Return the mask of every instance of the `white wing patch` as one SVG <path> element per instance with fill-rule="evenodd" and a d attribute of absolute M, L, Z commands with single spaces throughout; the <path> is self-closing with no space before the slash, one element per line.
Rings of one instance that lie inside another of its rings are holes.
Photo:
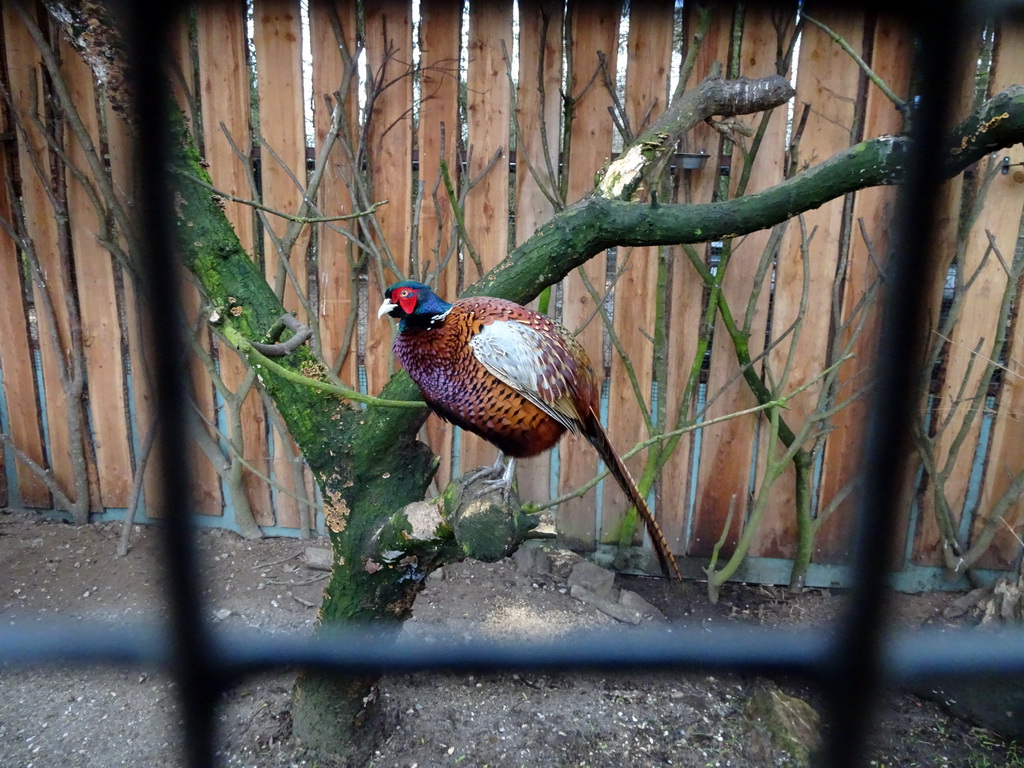
<path fill-rule="evenodd" d="M 572 401 L 568 384 L 564 377 L 552 369 L 552 363 L 559 364 L 570 353 L 550 337 L 530 326 L 513 320 L 489 323 L 470 340 L 469 344 L 477 360 L 492 374 L 525 397 L 572 432 L 579 432 L 580 418 Z"/>

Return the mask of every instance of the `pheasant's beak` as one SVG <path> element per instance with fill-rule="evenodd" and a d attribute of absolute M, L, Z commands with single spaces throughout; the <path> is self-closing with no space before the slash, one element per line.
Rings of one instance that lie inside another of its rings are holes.
<path fill-rule="evenodd" d="M 382 318 L 386 315 L 390 315 L 393 310 L 398 309 L 398 305 L 394 304 L 389 298 L 385 298 L 378 311 L 378 318 Z"/>

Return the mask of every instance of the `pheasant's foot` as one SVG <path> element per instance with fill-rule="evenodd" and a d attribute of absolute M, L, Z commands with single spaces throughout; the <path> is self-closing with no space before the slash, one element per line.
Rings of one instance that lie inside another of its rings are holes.
<path fill-rule="evenodd" d="M 506 467 L 503 454 L 499 451 L 494 465 L 477 469 L 465 476 L 467 484 L 471 484 L 488 477 L 495 478 L 492 482 L 496 482 L 503 478 L 506 471 Z"/>
<path fill-rule="evenodd" d="M 506 505 L 511 504 L 511 489 L 515 471 L 515 458 L 510 458 L 506 466 L 503 454 L 499 452 L 494 466 L 483 468 L 474 472 L 468 479 L 469 484 L 479 483 L 478 497 L 496 490 L 501 490 L 502 498 Z"/>

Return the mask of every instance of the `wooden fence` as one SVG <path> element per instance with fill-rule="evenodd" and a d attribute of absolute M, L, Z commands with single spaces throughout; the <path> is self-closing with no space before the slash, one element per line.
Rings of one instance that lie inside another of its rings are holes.
<path fill-rule="evenodd" d="M 332 106 L 340 96 L 343 141 L 331 149 L 316 199 L 323 217 L 338 216 L 380 199 L 389 203 L 357 230 L 363 250 L 336 225 L 320 223 L 292 232 L 294 283 L 283 281 L 285 303 L 314 325 L 320 351 L 342 380 L 376 393 L 393 370 L 390 326 L 370 316 L 393 272 L 430 277 L 450 297 L 545 223 L 559 202 L 579 200 L 622 142 L 620 123 L 635 131 L 665 108 L 681 74 L 692 87 L 720 63 L 742 77 L 773 75 L 795 36 L 797 10 L 747 10 L 737 39 L 733 5 L 715 4 L 708 15 L 664 0 L 631 3 L 524 0 L 470 5 L 421 0 L 417 19 L 403 0 L 365 4 L 311 0 L 306 19 L 297 0 L 256 0 L 249 25 L 243 3 L 202 4 L 172 35 L 178 71 L 170 78 L 241 241 L 276 281 L 287 220 L 253 214 L 252 168 L 264 206 L 295 213 L 311 166 L 331 129 Z M 0 504 L 46 510 L 60 505 L 22 457 L 47 470 L 69 498 L 83 469 L 91 513 L 117 518 L 130 506 L 136 469 L 142 465 L 153 412 L 129 262 L 111 256 L 118 230 L 97 218 L 94 191 L 125 196 L 132 173 L 128 131 L 77 49 L 44 24 L 34 39 L 31 20 L 3 7 L 3 150 L 9 183 L 0 188 L 0 216 L 25 237 L 0 236 L 0 426 L 3 432 Z M 738 323 L 747 323 L 750 357 L 766 385 L 792 397 L 782 415 L 813 452 L 812 512 L 817 526 L 810 583 L 836 583 L 849 552 L 858 458 L 869 403 L 861 395 L 869 381 L 894 189 L 880 187 L 835 200 L 782 227 L 699 249 L 698 260 L 724 273 L 719 288 Z M 1000 497 L 1024 471 L 1023 333 L 1012 327 L 1003 350 L 991 350 L 1017 246 L 1024 194 L 1019 178 L 980 167 L 946 185 L 940 230 L 951 260 L 934 271 L 936 333 L 944 332 L 930 399 L 921 409 L 935 462 L 904 487 L 906 517 L 897 568 L 908 588 L 929 583 L 946 558 L 935 506 L 947 505 L 964 542 L 977 541 Z M 563 281 L 549 305 L 608 372 L 605 417 L 614 443 L 623 451 L 683 417 L 707 422 L 757 405 L 720 318 L 704 356 L 708 292 L 683 248 L 619 248 Z M 709 155 L 703 168 L 673 171 L 670 194 L 695 204 L 760 191 L 867 138 L 903 130 L 902 114 L 822 27 L 805 22 L 789 69 L 797 93 L 789 108 L 693 130 L 679 150 Z M 781 450 L 764 415 L 752 413 L 683 434 L 654 487 L 656 512 L 677 553 L 725 558 L 746 530 L 754 534 L 743 578 L 785 582 L 798 539 L 793 468 L 766 485 Z M 237 468 L 254 521 L 269 532 L 306 530 L 313 484 L 237 355 L 198 323 L 191 369 L 204 430 L 191 455 L 196 512 L 215 524 L 236 526 L 241 497 L 232 494 L 227 465 Z M 908 97 L 913 43 L 907 29 L 884 17 L 807 3 L 803 12 L 838 34 L 902 98 Z M 609 548 L 619 540 L 625 499 L 613 483 L 604 483 L 558 506 L 557 529 L 568 543 L 585 550 Z M 587 444 L 568 437 L 553 455 L 522 462 L 521 496 L 541 501 L 584 485 L 599 469 Z M 1024 42 L 1020 28 L 971 30 L 991 94 L 1024 78 Z M 425 434 L 442 459 L 439 478 L 493 461 L 493 449 L 431 417 Z M 1006 570 L 1018 558 L 1021 504 L 1005 505 L 981 567 Z M 960 275 L 956 321 L 943 331 L 940 303 L 950 273 Z M 961 199 L 984 189 L 975 220 L 957 239 Z M 60 102 L 41 40 L 77 109 L 80 128 Z M 443 159 L 463 205 L 463 234 L 440 178 Z M 957 109 L 966 114 L 977 95 L 974 72 L 967 65 Z M 637 478 L 646 474 L 646 450 L 628 461 Z M 34 281 L 25 241 L 34 249 L 43 280 Z M 683 401 L 696 356 L 700 385 Z M 606 325 L 590 289 L 608 297 Z M 201 316 L 202 300 L 191 290 L 189 316 Z M 986 374 L 985 358 L 999 355 L 1002 367 Z M 143 484 L 141 521 L 152 480 L 150 469 Z M 350 182 L 362 173 L 372 186 L 359 192 Z M 1005 152 L 1013 164 L 1024 160 L 1020 146 Z M 848 351 L 832 379 L 825 370 Z M 82 173 L 58 170 L 57 156 Z"/>

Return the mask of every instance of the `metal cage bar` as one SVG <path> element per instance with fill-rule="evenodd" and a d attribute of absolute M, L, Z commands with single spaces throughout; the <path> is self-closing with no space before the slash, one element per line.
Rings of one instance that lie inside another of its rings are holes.
<path fill-rule="evenodd" d="M 854 766 L 861 762 L 873 711 L 885 682 L 882 647 L 887 599 L 886 579 L 901 496 L 912 450 L 911 417 L 918 405 L 922 377 L 907 374 L 904 360 L 923 360 L 924 342 L 920 330 L 928 326 L 928 283 L 918 277 L 926 273 L 938 246 L 931 223 L 936 215 L 941 177 L 937 161 L 952 100 L 954 67 L 967 15 L 965 3 L 954 0 L 914 19 L 919 44 L 916 64 L 920 77 L 920 100 L 911 121 L 913 140 L 909 154 L 907 180 L 898 192 L 878 354 L 878 383 L 872 394 L 872 407 L 862 467 L 863 483 L 859 502 L 851 604 L 842 619 L 832 654 L 833 663 L 826 687 L 833 725 L 823 751 L 827 766 Z"/>
<path fill-rule="evenodd" d="M 187 394 L 189 383 L 174 351 L 183 347 L 180 291 L 175 272 L 173 201 L 165 177 L 168 157 L 169 131 L 168 99 L 164 85 L 169 47 L 166 36 L 177 9 L 172 3 L 154 5 L 150 9 L 124 8 L 128 37 L 126 41 L 138 127 L 136 146 L 147 150 L 137 151 L 139 196 L 143 238 L 143 283 L 147 291 L 147 335 L 150 340 L 160 338 L 162 343 L 154 345 L 155 395 L 161 454 L 162 513 L 166 522 L 164 554 L 169 590 L 169 631 L 171 668 L 177 684 L 184 731 L 186 766 L 208 766 L 214 763 L 214 709 L 224 685 L 202 603 L 197 553 L 190 509 L 188 463 L 180 459 L 186 455 Z"/>
<path fill-rule="evenodd" d="M 185 383 L 176 355 L 181 324 L 173 321 L 179 305 L 173 270 L 173 205 L 163 176 L 168 139 L 161 58 L 175 5 L 168 3 L 125 9 L 138 119 L 139 171 L 151 328 L 162 341 L 154 347 L 162 444 L 165 527 L 164 555 L 170 611 L 170 625 L 117 627 L 63 624 L 0 629 L 0 665 L 147 665 L 169 670 L 177 682 L 184 723 L 185 764 L 197 767 L 214 764 L 215 705 L 219 695 L 243 675 L 289 665 L 342 673 L 447 670 L 465 671 L 601 669 L 660 671 L 710 670 L 800 676 L 821 687 L 830 704 L 830 733 L 823 753 L 825 764 L 839 768 L 860 764 L 878 698 L 888 685 L 940 676 L 980 678 L 1024 674 L 1024 643 L 1020 634 L 940 633 L 919 631 L 892 635 L 886 629 L 886 565 L 898 497 L 894 491 L 903 472 L 918 378 L 906 375 L 904 361 L 919 349 L 925 309 L 925 282 L 917 279 L 936 247 L 932 228 L 939 164 L 934 161 L 949 108 L 952 53 L 971 13 L 994 14 L 1007 6 L 970 7 L 962 2 L 942 2 L 913 18 L 919 37 L 920 105 L 914 120 L 914 141 L 906 183 L 901 192 L 888 291 L 899 301 L 888 301 L 880 350 L 880 373 L 865 464 L 855 575 L 850 604 L 836 630 L 758 630 L 728 626 L 712 636 L 690 629 L 589 633 L 555 642 L 507 644 L 480 640 L 418 644 L 396 638 L 393 643 L 369 642 L 359 628 L 325 631 L 316 638 L 293 636 L 255 637 L 248 633 L 213 630 L 206 622 L 187 494 L 188 466 L 183 462 Z"/>

